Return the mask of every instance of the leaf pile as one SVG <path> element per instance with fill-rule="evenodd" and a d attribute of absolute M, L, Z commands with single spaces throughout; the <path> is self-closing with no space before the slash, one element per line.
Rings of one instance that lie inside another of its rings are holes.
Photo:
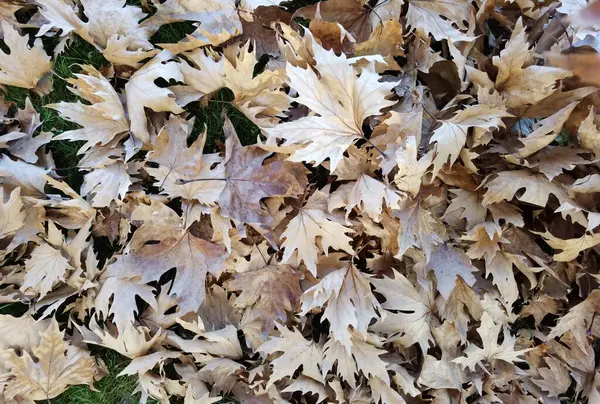
<path fill-rule="evenodd" d="M 11 0 L 0 3 L 1 25 L 0 81 L 6 94 L 21 86 L 34 101 L 53 90 L 53 81 L 64 81 L 76 99 L 56 99 L 36 109 L 29 98 L 21 109 L 7 101 L 0 104 L 0 303 L 24 303 L 29 309 L 22 317 L 0 314 L 0 403 L 25 403 L 52 399 L 74 384 L 92 384 L 105 374 L 105 366 L 88 351 L 91 345 L 109 348 L 132 360 L 121 375 L 137 375 L 142 399 L 193 404 L 227 401 L 249 403 L 600 403 L 600 374 L 597 369 L 600 329 L 600 231 L 600 140 L 596 68 L 600 47 L 598 2 L 550 1 L 331 0 L 306 5 L 270 0 L 155 0 L 127 3 L 123 0 Z M 224 137 L 220 139 L 195 122 L 205 105 L 218 102 L 221 89 L 231 91 L 230 108 L 254 125 L 258 138 L 222 117 Z M 103 55 L 102 67 L 80 62 L 71 78 L 56 75 L 52 65 L 74 41 L 85 41 Z M 56 144 L 76 144 L 78 167 L 60 167 L 55 160 Z M 177 42 L 160 43 L 160 30 L 177 23 L 188 24 L 191 33 Z M 70 130 L 47 129 L 41 118 L 51 113 L 72 124 Z M 78 169 L 82 183 L 70 182 L 64 171 Z"/>

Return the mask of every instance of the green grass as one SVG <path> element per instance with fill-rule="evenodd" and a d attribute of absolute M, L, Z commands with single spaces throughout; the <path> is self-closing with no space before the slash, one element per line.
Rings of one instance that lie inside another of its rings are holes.
<path fill-rule="evenodd" d="M 96 357 L 102 358 L 108 370 L 108 374 L 94 385 L 97 391 L 92 391 L 87 385 L 75 386 L 70 387 L 67 391 L 58 397 L 51 400 L 52 404 L 131 404 L 138 403 L 140 394 L 132 395 L 137 385 L 137 376 L 116 376 L 129 364 L 129 359 L 122 356 L 114 351 L 106 349 L 96 349 L 94 353 Z M 149 400 L 148 403 L 157 403 L 157 401 Z"/>

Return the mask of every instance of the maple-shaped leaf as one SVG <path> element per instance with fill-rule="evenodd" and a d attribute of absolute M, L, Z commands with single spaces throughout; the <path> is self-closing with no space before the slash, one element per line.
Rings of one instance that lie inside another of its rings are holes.
<path fill-rule="evenodd" d="M 342 344 L 346 350 L 350 353 L 352 343 L 350 325 L 357 335 L 366 336 L 368 327 L 372 319 L 378 316 L 377 311 L 380 307 L 375 296 L 371 292 L 369 279 L 363 275 L 352 262 L 339 261 L 334 259 L 329 265 L 336 269 L 324 276 L 319 283 L 304 292 L 301 299 L 302 305 L 302 313 L 306 313 L 315 308 L 321 308 L 326 305 L 323 314 L 323 320 L 329 320 L 331 336 Z"/>
<path fill-rule="evenodd" d="M 543 390 L 548 392 L 549 397 L 557 397 L 567 391 L 571 384 L 572 380 L 568 369 L 562 364 L 560 360 L 547 355 L 544 360 L 548 366 L 537 369 L 541 378 L 532 379 L 533 382 Z"/>
<path fill-rule="evenodd" d="M 590 333 L 595 334 L 599 328 L 592 323 L 592 318 L 596 316 L 600 311 L 600 290 L 594 289 L 584 301 L 574 306 L 565 314 L 559 319 L 557 324 L 551 330 L 547 336 L 547 340 L 551 340 L 556 337 L 559 337 L 570 331 L 578 344 L 583 347 Z"/>
<path fill-rule="evenodd" d="M 472 273 L 478 271 L 472 264 L 468 256 L 461 250 L 447 245 L 443 245 L 435 249 L 432 254 L 426 265 L 426 270 L 433 270 L 437 281 L 437 288 L 441 295 L 447 300 L 449 299 L 457 281 L 460 277 L 468 286 L 473 286 L 475 282 L 475 278 Z"/>
<path fill-rule="evenodd" d="M 10 315 L 1 314 L 0 317 L 0 350 L 13 349 L 21 349 L 30 350 L 39 345 L 41 338 L 40 334 L 48 328 L 50 324 L 50 320 L 46 320 L 36 321 L 31 315 L 27 314 L 20 317 L 14 317 Z"/>
<path fill-rule="evenodd" d="M 600 156 L 600 132 L 596 124 L 596 115 L 593 108 L 592 108 L 587 116 L 581 123 L 577 132 L 579 143 L 582 147 L 593 152 L 595 156 Z"/>
<path fill-rule="evenodd" d="M 194 62 L 195 68 L 183 63 L 181 68 L 186 83 L 199 93 L 197 94 L 187 94 L 193 99 L 213 93 L 221 88 L 226 87 L 232 91 L 234 95 L 233 104 L 253 122 L 260 127 L 271 127 L 279 122 L 279 116 L 283 116 L 285 111 L 289 108 L 290 100 L 282 90 L 286 76 L 277 71 L 265 70 L 258 74 L 254 74 L 258 61 L 256 54 L 256 48 L 250 49 L 252 42 L 248 41 L 243 44 L 229 46 L 225 55 L 207 54 L 202 48 L 185 55 Z M 236 57 L 225 57 L 231 54 Z"/>
<path fill-rule="evenodd" d="M 123 199 L 131 186 L 132 180 L 127 170 L 128 164 L 118 161 L 103 167 L 97 168 L 85 175 L 83 183 L 81 187 L 81 195 L 86 195 L 92 206 L 96 208 L 109 206 L 114 201 Z"/>
<path fill-rule="evenodd" d="M 418 147 L 416 137 L 410 136 L 406 141 L 405 148 L 398 148 L 395 154 L 394 162 L 397 168 L 397 171 L 394 177 L 394 183 L 400 190 L 405 191 L 414 196 L 418 194 L 422 180 L 428 168 L 431 164 L 433 159 L 433 153 L 430 152 L 418 159 Z"/>
<path fill-rule="evenodd" d="M 147 50 L 155 48 L 149 41 L 150 37 L 158 28 L 146 24 L 142 25 L 138 23 L 148 15 L 139 7 L 134 5 L 126 4 L 126 0 L 108 0 L 100 2 L 96 0 L 81 0 L 84 12 L 88 20 L 85 27 L 86 32 L 92 40 L 94 44 L 104 50 L 111 40 L 118 37 L 128 39 L 131 49 L 143 49 Z"/>
<path fill-rule="evenodd" d="M 11 368 L 12 379 L 6 388 L 5 394 L 9 399 L 18 395 L 33 400 L 49 400 L 59 395 L 70 385 L 85 384 L 92 386 L 96 370 L 95 361 L 85 350 L 71 345 L 63 340 L 64 332 L 60 332 L 57 321 L 53 320 L 48 329 L 41 333 L 40 344 L 31 350 L 36 360 L 25 350 L 20 357 L 13 353 L 5 363 Z"/>
<path fill-rule="evenodd" d="M 225 186 L 219 196 L 217 201 L 221 209 L 221 215 L 232 219 L 240 223 L 259 224 L 269 229 L 272 220 L 267 211 L 261 207 L 260 201 L 265 198 L 278 196 L 295 197 L 304 191 L 305 175 L 305 170 L 302 165 L 279 160 L 269 162 L 263 166 L 264 159 L 271 153 L 266 152 L 255 146 L 242 146 L 235 130 L 228 117 L 225 121 L 224 130 L 226 134 L 226 153 L 224 161 L 225 176 L 224 176 Z"/>
<path fill-rule="evenodd" d="M 573 102 L 547 118 L 541 120 L 534 125 L 534 130 L 525 137 L 520 139 L 520 142 L 524 145 L 515 154 L 520 158 L 527 158 L 537 152 L 549 145 L 560 134 L 565 123 L 579 102 Z"/>
<path fill-rule="evenodd" d="M 102 286 L 97 295 L 94 304 L 100 315 L 101 313 L 106 320 L 110 315 L 114 316 L 113 321 L 119 331 L 123 331 L 129 323 L 135 323 L 135 316 L 138 312 L 138 306 L 136 300 L 138 296 L 146 302 L 153 310 L 158 310 L 158 302 L 153 292 L 154 288 L 148 285 L 138 283 L 134 280 L 114 277 L 109 277 L 103 282 Z M 109 309 L 109 302 L 112 296 L 112 302 Z"/>
<path fill-rule="evenodd" d="M 302 290 L 300 286 L 300 273 L 287 265 L 268 265 L 261 269 L 236 274 L 232 280 L 228 282 L 228 289 L 242 291 L 235 301 L 235 307 L 245 310 L 240 325 L 250 345 L 255 348 L 265 341 L 267 336 L 273 329 L 276 323 L 285 323 L 287 317 L 286 312 L 294 312 L 298 311 Z"/>
<path fill-rule="evenodd" d="M 416 29 L 417 34 L 425 40 L 430 34 L 438 41 L 445 39 L 452 42 L 471 41 L 475 39 L 472 31 L 474 27 L 474 17 L 475 11 L 470 4 L 455 0 L 451 1 L 435 1 L 411 0 L 406 17 L 407 23 L 412 29 Z"/>
<path fill-rule="evenodd" d="M 196 311 L 204 299 L 205 295 L 205 280 L 207 271 L 214 273 L 220 270 L 226 257 L 224 248 L 194 236 L 190 231 L 182 228 L 182 220 L 177 225 L 160 223 L 145 230 L 139 229 L 134 235 L 129 247 L 136 246 L 131 252 L 117 257 L 116 261 L 108 266 L 106 275 L 121 278 L 131 278 L 140 277 L 138 282 L 145 283 L 159 280 L 161 276 L 171 268 L 177 268 L 177 273 L 170 293 L 177 295 L 179 309 L 178 314 L 181 316 L 191 311 Z M 143 244 L 157 239 L 159 243 Z"/>
<path fill-rule="evenodd" d="M 358 140 L 364 138 L 362 127 L 364 120 L 371 116 L 380 114 L 382 109 L 395 104 L 387 99 L 396 83 L 379 81 L 379 75 L 374 71 L 373 66 L 364 66 L 358 79 L 352 65 L 343 53 L 339 57 L 332 51 L 327 51 L 315 42 L 313 48 L 317 73 L 311 68 L 305 69 L 288 64 L 286 68 L 290 87 L 298 92 L 299 96 L 293 100 L 306 106 L 319 115 L 306 117 L 290 122 L 285 122 L 267 130 L 270 136 L 286 139 L 286 144 L 303 145 L 304 147 L 296 151 L 288 158 L 293 161 L 315 162 L 315 166 L 330 158 L 330 170 L 334 170 L 343 157 L 344 151 Z"/>
<path fill-rule="evenodd" d="M 463 343 L 467 341 L 467 333 L 469 330 L 469 324 L 471 317 L 479 321 L 483 312 L 483 309 L 480 298 L 462 278 L 458 278 L 455 282 L 454 288 L 448 299 L 444 302 L 436 301 L 440 306 L 439 310 L 443 319 L 451 321 L 460 337 Z"/>
<path fill-rule="evenodd" d="M 158 164 L 159 168 L 148 167 L 144 169 L 156 179 L 155 185 L 161 189 L 172 198 L 181 197 L 188 200 L 195 200 L 206 205 L 214 205 L 225 184 L 222 180 L 225 174 L 223 165 L 219 164 L 213 168 L 215 164 L 220 163 L 222 159 L 216 154 L 201 154 L 206 140 L 206 132 L 203 133 L 187 148 L 187 139 L 193 128 L 194 120 L 187 121 L 183 118 L 176 116 L 171 116 L 153 143 L 153 150 L 148 153 L 147 161 Z M 206 181 L 195 181 L 181 184 L 182 181 L 190 180 L 198 178 L 207 179 Z"/>
<path fill-rule="evenodd" d="M 282 261 L 288 262 L 294 252 L 298 250 L 298 257 L 303 261 L 311 273 L 316 276 L 317 272 L 317 260 L 319 248 L 316 240 L 319 239 L 322 250 L 326 255 L 330 248 L 344 251 L 351 255 L 354 251 L 349 243 L 353 240 L 344 234 L 354 232 L 350 228 L 343 226 L 342 221 L 327 211 L 328 194 L 322 191 L 317 190 L 309 197 L 304 206 L 299 209 L 297 215 L 291 219 L 281 237 L 284 241 L 281 246 L 285 249 Z"/>
<path fill-rule="evenodd" d="M 69 258 L 73 258 L 72 262 L 77 264 L 78 260 L 75 256 L 82 251 L 77 249 L 76 245 L 81 238 L 85 239 L 90 234 L 84 229 L 81 230 L 79 239 L 73 239 L 70 243 L 66 243 L 61 232 L 52 221 L 48 222 L 48 237 L 31 251 L 31 257 L 25 260 L 26 271 L 23 283 L 21 288 L 24 293 L 31 294 L 39 294 L 41 298 L 51 291 L 54 285 L 59 282 L 65 280 L 68 271 L 74 269 L 70 262 Z M 73 253 L 71 257 L 69 253 Z"/>
<path fill-rule="evenodd" d="M 20 195 L 20 188 L 13 189 L 8 196 L 8 200 L 5 200 L 4 191 L 5 193 L 4 187 L 0 187 L 0 240 L 12 234 L 22 227 L 26 218 L 26 214 Z"/>
<path fill-rule="evenodd" d="M 75 78 L 70 78 L 66 81 L 73 86 L 68 89 L 84 100 L 88 101 L 91 105 L 85 105 L 80 102 L 72 103 L 62 102 L 45 105 L 45 107 L 57 110 L 62 118 L 81 126 L 83 128 L 66 131 L 53 138 L 57 140 L 86 141 L 80 149 L 79 154 L 97 145 L 106 145 L 117 136 L 129 132 L 129 124 L 125 111 L 118 94 L 107 79 L 92 66 L 86 65 L 81 68 L 85 74 L 75 74 Z"/>
<path fill-rule="evenodd" d="M 305 339 L 303 335 L 297 330 L 291 331 L 286 327 L 276 323 L 277 328 L 282 335 L 279 337 L 272 337 L 258 348 L 258 351 L 268 355 L 278 352 L 283 354 L 270 362 L 273 366 L 273 371 L 269 378 L 267 385 L 269 386 L 285 377 L 291 377 L 301 365 L 303 367 L 302 374 L 306 376 L 319 381 L 323 381 L 323 377 L 318 366 L 323 361 L 323 348 L 316 343 Z"/>
<path fill-rule="evenodd" d="M 494 108 L 484 105 L 474 105 L 460 111 L 450 119 L 441 120 L 441 126 L 435 130 L 430 140 L 430 143 L 436 143 L 436 153 L 433 163 L 434 167 L 433 171 L 434 177 L 439 172 L 444 165 L 448 162 L 450 167 L 455 162 L 466 143 L 468 129 L 472 127 L 487 129 L 504 127 L 502 118 L 513 116 L 502 109 Z"/>
<path fill-rule="evenodd" d="M 178 114 L 185 112 L 176 102 L 173 92 L 167 88 L 160 87 L 155 84 L 155 80 L 159 78 L 167 80 L 183 81 L 183 76 L 177 62 L 170 60 L 174 57 L 169 51 L 163 50 L 151 60 L 134 73 L 125 87 L 127 100 L 127 109 L 131 123 L 131 131 L 135 137 L 145 143 L 150 140 L 150 136 L 147 126 L 145 108 L 148 108 L 157 112 L 164 112 L 168 111 Z"/>
<path fill-rule="evenodd" d="M 381 214 L 384 207 L 389 207 L 393 210 L 399 208 L 400 196 L 398 192 L 392 185 L 381 182 L 366 174 L 362 174 L 357 181 L 341 185 L 337 190 L 332 193 L 328 205 L 329 211 L 345 206 L 346 210 L 346 216 L 347 218 L 354 208 L 358 208 L 359 212 L 368 216 L 377 223 L 381 220 Z"/>
<path fill-rule="evenodd" d="M 378 15 L 379 21 L 384 18 L 379 15 L 380 7 L 372 8 L 364 7 L 360 0 L 329 0 L 327 1 L 321 1 L 315 5 L 306 6 L 297 10 L 292 17 L 292 21 L 299 17 L 311 20 L 319 19 L 328 22 L 341 24 L 354 37 L 361 41 L 367 40 L 372 30 L 372 23 L 370 17 L 371 12 Z"/>
<path fill-rule="evenodd" d="M 481 320 L 481 324 L 477 331 L 482 341 L 483 348 L 478 347 L 471 342 L 465 350 L 466 357 L 460 357 L 453 360 L 453 362 L 457 363 L 464 367 L 474 371 L 477 365 L 485 369 L 483 362 L 486 362 L 495 367 L 495 361 L 502 361 L 510 363 L 525 361 L 519 357 L 532 349 L 526 349 L 515 351 L 514 346 L 516 341 L 515 337 L 511 335 L 507 328 L 495 323 L 492 317 L 485 311 Z M 501 345 L 498 345 L 498 334 L 503 328 L 503 340 Z"/>
<path fill-rule="evenodd" d="M 36 39 L 32 47 L 28 47 L 28 35 L 21 36 L 17 30 L 11 26 L 12 25 L 3 19 L 0 24 L 4 34 L 3 41 L 10 50 L 10 55 L 0 50 L 0 84 L 10 85 L 30 89 L 36 89 L 42 92 L 47 90 L 40 81 L 52 68 L 51 58 L 45 52 L 40 38 Z"/>
<path fill-rule="evenodd" d="M 430 324 L 432 315 L 433 299 L 432 293 L 422 289 L 418 289 L 403 275 L 394 270 L 394 278 L 372 279 L 371 283 L 375 286 L 376 291 L 386 297 L 386 302 L 382 303 L 382 307 L 387 310 L 391 310 L 395 312 L 386 312 L 384 318 L 373 326 L 373 330 L 382 332 L 390 336 L 390 340 L 397 341 L 404 346 L 408 347 L 416 343 L 420 345 L 421 349 L 426 352 L 433 337 L 431 333 Z"/>
<path fill-rule="evenodd" d="M 571 76 L 571 72 L 564 69 L 546 66 L 539 66 L 534 64 L 533 51 L 529 49 L 526 33 L 521 19 L 519 19 L 505 48 L 501 51 L 499 56 L 493 56 L 493 63 L 498 69 L 498 74 L 495 83 L 495 88 L 505 97 L 507 107 L 514 108 L 530 104 L 534 104 L 553 93 L 556 81 Z"/>
<path fill-rule="evenodd" d="M 91 344 L 100 345 L 115 351 L 131 359 L 143 356 L 154 346 L 159 346 L 166 336 L 160 329 L 152 337 L 149 328 L 138 326 L 128 322 L 124 330 L 117 332 L 113 327 L 106 330 L 101 328 L 93 318 L 90 322 L 90 329 L 75 324 L 79 332 L 82 334 L 84 342 Z"/>
<path fill-rule="evenodd" d="M 519 190 L 525 189 L 524 193 L 516 198 L 520 201 L 533 204 L 537 206 L 546 206 L 550 195 L 554 195 L 562 203 L 569 200 L 568 194 L 560 185 L 550 181 L 542 174 L 535 173 L 526 169 L 521 170 L 505 171 L 489 175 L 488 179 L 492 178 L 490 181 L 484 182 L 483 187 L 487 188 L 482 200 L 482 204 L 486 206 L 506 200 L 509 201 L 516 195 Z"/>
<path fill-rule="evenodd" d="M 402 258 L 408 249 L 417 247 L 423 250 L 428 261 L 435 246 L 443 243 L 443 238 L 446 232 L 445 227 L 433 216 L 431 212 L 423 208 L 421 204 L 417 203 L 401 211 L 394 212 L 394 216 L 400 219 L 400 228 L 398 232 L 398 240 L 399 250 L 395 257 Z"/>
<path fill-rule="evenodd" d="M 487 216 L 487 210 L 481 203 L 482 196 L 479 192 L 460 189 L 450 189 L 449 192 L 454 195 L 444 214 L 444 220 L 446 220 L 446 216 L 460 212 L 460 219 L 466 219 L 468 229 L 476 225 L 485 221 Z"/>

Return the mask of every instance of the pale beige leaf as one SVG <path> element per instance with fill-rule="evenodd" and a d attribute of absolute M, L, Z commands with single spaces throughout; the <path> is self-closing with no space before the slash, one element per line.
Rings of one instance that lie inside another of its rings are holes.
<path fill-rule="evenodd" d="M 22 356 L 13 355 L 9 360 L 9 364 L 14 379 L 8 386 L 5 394 L 10 398 L 17 395 L 27 397 L 33 400 L 48 400 L 59 395 L 70 385 L 84 384 L 93 385 L 95 370 L 95 362 L 89 353 L 64 341 L 64 333 L 59 330 L 58 324 L 55 319 L 45 332 L 41 333 L 40 344 L 31 351 L 37 360 L 33 360 L 32 356 L 27 352 L 23 352 Z"/>
<path fill-rule="evenodd" d="M 562 252 L 554 255 L 553 259 L 557 261 L 564 262 L 575 260 L 581 251 L 591 248 L 600 243 L 600 233 L 590 234 L 585 234 L 579 238 L 565 239 L 558 238 L 554 236 L 549 232 L 537 233 L 541 235 L 546 243 L 553 248 L 558 250 L 562 250 Z"/>
<path fill-rule="evenodd" d="M 491 181 L 484 183 L 483 187 L 487 188 L 482 201 L 484 206 L 500 202 L 504 200 L 510 201 L 520 190 L 524 189 L 526 191 L 521 195 L 516 197 L 518 200 L 539 206 L 546 206 L 548 199 L 551 194 L 558 198 L 561 203 L 569 199 L 567 194 L 563 187 L 553 182 L 550 182 L 544 175 L 535 173 L 526 169 L 521 170 L 505 171 L 490 175 Z"/>
<path fill-rule="evenodd" d="M 290 331 L 284 326 L 276 324 L 277 328 L 281 334 L 281 337 L 272 337 L 258 348 L 258 351 L 268 355 L 278 352 L 282 352 L 282 355 L 271 361 L 273 368 L 272 374 L 269 379 L 267 386 L 271 385 L 282 378 L 293 375 L 300 366 L 303 366 L 302 374 L 318 381 L 324 381 L 323 377 L 317 364 L 321 363 L 323 356 L 323 352 L 321 347 L 313 341 L 306 340 L 298 330 Z"/>
<path fill-rule="evenodd" d="M 315 165 L 321 164 L 325 159 L 330 158 L 330 169 L 333 171 L 342 159 L 344 151 L 357 140 L 363 138 L 362 125 L 364 120 L 370 116 L 380 114 L 383 108 L 393 105 L 394 102 L 386 100 L 395 84 L 388 82 L 379 82 L 379 77 L 371 67 L 363 68 L 361 75 L 357 78 L 353 68 L 344 54 L 338 56 L 332 51 L 327 51 L 314 42 L 313 49 L 320 77 L 311 69 L 305 69 L 288 64 L 286 68 L 291 87 L 297 91 L 299 96 L 295 101 L 308 107 L 318 115 L 305 117 L 291 122 L 282 123 L 266 131 L 272 136 L 285 139 L 287 144 L 305 145 L 305 147 L 294 152 L 289 159 L 295 161 L 314 162 Z"/>
<path fill-rule="evenodd" d="M 525 362 L 519 357 L 532 349 L 526 349 L 515 351 L 514 348 L 516 338 L 510 334 L 506 327 L 496 324 L 490 315 L 486 312 L 482 317 L 481 324 L 477 331 L 481 338 L 483 345 L 482 349 L 471 343 L 464 352 L 467 356 L 454 359 L 453 362 L 457 363 L 464 367 L 474 371 L 477 365 L 483 367 L 483 361 L 487 362 L 494 366 L 495 361 L 502 361 L 510 363 L 517 362 Z M 503 341 L 500 346 L 497 342 L 499 333 L 503 328 Z"/>
<path fill-rule="evenodd" d="M 549 397 L 557 397 L 567 391 L 571 384 L 572 380 L 567 368 L 563 366 L 559 360 L 549 356 L 544 358 L 544 360 L 549 367 L 538 368 L 540 378 L 533 379 L 531 380 L 543 390 L 548 392 Z"/>
<path fill-rule="evenodd" d="M 132 183 L 132 179 L 127 171 L 128 167 L 128 163 L 116 162 L 105 167 L 96 169 L 85 175 L 83 183 L 81 186 L 81 195 L 86 195 L 88 200 L 91 202 L 91 206 L 96 208 L 109 206 L 114 201 L 119 201 L 123 199 L 128 191 Z"/>
<path fill-rule="evenodd" d="M 27 314 L 20 317 L 14 317 L 10 315 L 1 314 L 0 317 L 0 350 L 11 349 L 22 349 L 30 351 L 40 344 L 41 337 L 40 334 L 48 328 L 50 324 L 50 319 L 37 321 L 31 316 Z"/>
<path fill-rule="evenodd" d="M 40 81 L 52 68 L 51 58 L 46 53 L 43 48 L 41 39 L 36 39 L 32 47 L 28 47 L 28 36 L 21 36 L 17 30 L 10 25 L 7 21 L 2 19 L 1 24 L 4 35 L 4 42 L 10 50 L 10 55 L 0 50 L 0 84 L 9 85 L 31 89 L 42 89 L 37 85 Z"/>
<path fill-rule="evenodd" d="M 400 228 L 398 232 L 398 240 L 399 250 L 395 257 L 401 259 L 408 249 L 416 247 L 422 249 L 428 261 L 434 248 L 442 243 L 446 232 L 445 227 L 427 210 L 422 208 L 420 204 L 416 204 L 399 212 L 394 212 L 394 214 L 400 221 Z"/>
<path fill-rule="evenodd" d="M 187 139 L 193 128 L 194 120 L 187 121 L 179 116 L 172 116 L 166 123 L 153 143 L 153 150 L 148 153 L 147 162 L 157 163 L 160 167 L 146 167 L 145 170 L 156 179 L 155 185 L 172 198 L 181 197 L 188 200 L 195 200 L 206 205 L 214 205 L 219 195 L 225 187 L 225 181 L 219 180 L 224 178 L 225 174 L 223 165 L 219 164 L 213 168 L 215 164 L 220 163 L 222 159 L 216 154 L 202 154 L 207 134 L 203 133 L 187 148 Z M 182 180 L 192 180 L 195 179 L 208 179 L 204 181 L 198 181 L 181 184 Z"/>
<path fill-rule="evenodd" d="M 302 290 L 300 286 L 300 274 L 288 265 L 270 265 L 258 270 L 237 274 L 227 283 L 229 290 L 241 290 L 242 292 L 235 301 L 235 307 L 245 310 L 240 325 L 249 343 L 253 348 L 257 348 L 260 344 L 266 341 L 268 335 L 274 328 L 276 323 L 285 324 L 287 316 L 286 312 L 298 312 Z"/>
<path fill-rule="evenodd" d="M 437 281 L 437 288 L 441 295 L 448 300 L 454 288 L 456 283 L 459 278 L 469 286 L 473 286 L 475 282 L 475 278 L 472 273 L 478 270 L 471 264 L 471 260 L 462 250 L 446 245 L 442 245 L 434 250 L 430 258 L 425 267 L 427 271 L 433 270 Z"/>
<path fill-rule="evenodd" d="M 354 232 L 339 222 L 335 217 L 327 212 L 327 203 L 328 195 L 324 192 L 316 190 L 309 198 L 305 205 L 299 209 L 298 214 L 291 220 L 282 234 L 284 253 L 282 261 L 288 262 L 294 252 L 298 250 L 298 257 L 303 261 L 313 275 L 317 275 L 316 263 L 319 249 L 317 242 L 317 238 L 323 251 L 326 252 L 331 248 L 344 251 L 352 255 L 354 251 L 349 243 L 353 240 L 345 234 Z"/>
<path fill-rule="evenodd" d="M 4 187 L 0 187 L 0 239 L 8 236 L 15 232 L 25 224 L 26 215 L 20 195 L 20 188 L 15 188 L 10 192 L 8 200 L 5 202 L 4 191 L 5 193 Z"/>
<path fill-rule="evenodd" d="M 84 74 L 75 74 L 75 78 L 71 78 L 66 81 L 71 84 L 70 91 L 91 104 L 86 105 L 79 102 L 73 103 L 62 102 L 46 105 L 46 107 L 58 111 L 62 118 L 81 126 L 83 128 L 66 131 L 54 138 L 58 140 L 85 141 L 79 152 L 83 152 L 97 145 L 105 145 L 117 136 L 129 130 L 129 123 L 119 96 L 107 79 L 92 66 L 86 65 L 82 67 Z"/>
<path fill-rule="evenodd" d="M 127 109 L 131 123 L 131 131 L 136 138 L 145 143 L 150 140 L 150 135 L 147 128 L 146 115 L 144 108 L 148 108 L 157 112 L 163 112 L 167 111 L 179 114 L 185 111 L 175 102 L 173 92 L 167 88 L 158 87 L 155 83 L 156 79 L 160 78 L 167 80 L 183 81 L 183 76 L 179 67 L 179 64 L 170 60 L 174 57 L 169 51 L 163 50 L 151 60 L 134 73 L 125 87 L 127 99 Z"/>
<path fill-rule="evenodd" d="M 329 320 L 331 336 L 342 344 L 349 353 L 352 346 L 350 325 L 359 336 L 366 336 L 368 327 L 372 319 L 378 317 L 376 310 L 380 308 L 379 304 L 371 291 L 369 280 L 351 263 L 342 263 L 343 267 L 335 270 L 326 275 L 318 284 L 305 291 L 302 297 L 302 313 L 305 314 L 315 308 L 326 306 L 323 315 L 323 320 Z"/>
<path fill-rule="evenodd" d="M 65 280 L 68 270 L 72 270 L 73 268 L 60 250 L 45 242 L 33 249 L 30 257 L 25 261 L 26 269 L 25 277 L 21 289 L 24 293 L 38 295 L 42 298 L 53 289 L 54 285 Z"/>
<path fill-rule="evenodd" d="M 535 103 L 550 95 L 554 90 L 556 81 L 573 75 L 570 71 L 553 67 L 533 65 L 533 51 L 530 51 L 526 32 L 519 19 L 517 26 L 505 47 L 498 56 L 493 56 L 493 64 L 499 69 L 495 84 L 496 89 L 506 98 L 506 104 L 509 108 L 513 108 Z"/>
<path fill-rule="evenodd" d="M 433 296 L 426 291 L 417 288 L 403 275 L 394 270 L 394 278 L 372 279 L 371 283 L 375 286 L 377 292 L 383 295 L 387 300 L 381 305 L 385 309 L 399 312 L 387 312 L 383 320 L 373 326 L 373 330 L 388 334 L 391 340 L 397 341 L 404 346 L 408 347 L 418 342 L 423 352 L 429 348 L 429 342 L 433 340 L 430 328 L 432 318 Z"/>

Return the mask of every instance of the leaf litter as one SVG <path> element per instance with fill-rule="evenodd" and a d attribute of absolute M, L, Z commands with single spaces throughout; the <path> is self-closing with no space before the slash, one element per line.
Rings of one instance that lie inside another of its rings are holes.
<path fill-rule="evenodd" d="M 195 404 L 233 400 L 246 403 L 523 403 L 600 402 L 600 374 L 597 369 L 600 301 L 599 247 L 600 141 L 596 68 L 600 49 L 598 2 L 556 1 L 544 2 L 333 0 L 300 4 L 271 0 L 148 0 L 133 4 L 120 0 L 13 0 L 1 2 L 0 82 L 2 86 L 0 149 L 0 302 L 26 306 L 24 315 L 0 314 L 0 403 L 48 402 L 74 385 L 92 386 L 109 371 L 92 346 L 102 346 L 132 360 L 118 376 L 135 375 L 142 400 Z M 93 66 L 81 59 L 68 79 L 53 72 L 53 64 L 79 40 L 98 53 Z M 217 122 L 224 135 L 220 140 L 197 119 L 209 103 L 226 103 Z M 58 145 L 72 142 L 77 154 L 77 167 L 60 167 Z M 59 80 L 74 97 L 39 104 Z M 179 41 L 167 42 L 162 30 L 189 23 Z M 48 130 L 49 111 L 71 124 Z M 72 182 L 65 174 L 76 169 L 83 180 Z M 20 107 L 9 102 L 21 93 Z"/>

